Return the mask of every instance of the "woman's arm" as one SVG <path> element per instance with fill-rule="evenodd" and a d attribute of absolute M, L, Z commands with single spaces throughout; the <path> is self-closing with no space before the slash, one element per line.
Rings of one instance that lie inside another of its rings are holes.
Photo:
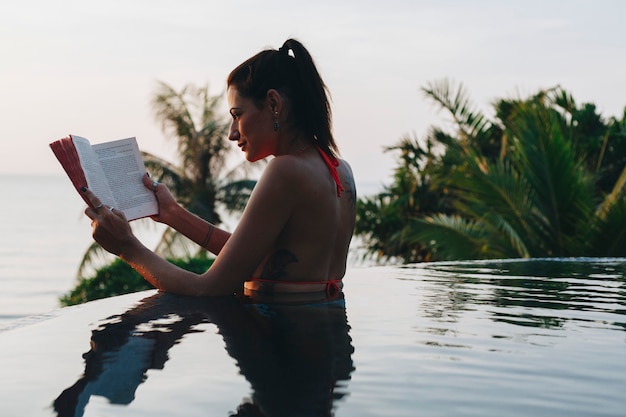
<path fill-rule="evenodd" d="M 235 232 L 226 241 L 210 269 L 201 275 L 183 270 L 163 259 L 144 246 L 134 235 L 123 213 L 101 205 L 100 201 L 89 189 L 84 191 L 93 207 L 101 207 L 97 209 L 89 207 L 85 210 L 85 214 L 92 219 L 93 237 L 104 249 L 118 256 L 125 261 L 159 290 L 186 295 L 201 296 L 226 295 L 242 291 L 244 280 L 249 279 L 271 249 L 291 215 L 299 193 L 292 163 L 287 159 L 280 161 L 276 157 L 267 167 L 248 203 Z M 197 223 L 187 215 L 183 215 L 183 221 L 178 225 L 184 228 Z M 177 212 L 171 206 L 158 217 L 165 215 L 166 220 Z M 220 235 L 209 240 L 216 242 Z M 170 219 L 171 223 L 178 223 Z"/>
<path fill-rule="evenodd" d="M 213 254 L 218 255 L 232 234 L 212 224 L 188 211 L 179 205 L 173 211 L 172 220 L 167 223 L 163 222 Z"/>
<path fill-rule="evenodd" d="M 216 255 L 218 255 L 231 234 L 225 230 L 221 229 L 181 207 L 175 200 L 168 188 L 163 184 L 158 183 L 155 189 L 153 181 L 146 173 L 143 179 L 144 185 L 155 192 L 159 206 L 159 214 L 151 218 L 154 220 L 166 224 L 196 243 Z"/>

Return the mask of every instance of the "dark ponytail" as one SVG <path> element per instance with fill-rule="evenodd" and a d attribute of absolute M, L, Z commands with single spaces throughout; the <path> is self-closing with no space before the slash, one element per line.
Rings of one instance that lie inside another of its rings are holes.
<path fill-rule="evenodd" d="M 234 86 L 242 97 L 250 98 L 256 102 L 258 106 L 262 105 L 268 90 L 275 89 L 287 98 L 290 104 L 295 125 L 310 137 L 314 139 L 317 145 L 330 156 L 336 156 L 339 152 L 332 134 L 332 115 L 326 87 L 318 72 L 311 56 L 302 43 L 294 39 L 288 39 L 279 50 L 271 49 L 265 50 L 248 59 L 232 71 L 227 80 L 227 86 Z"/>

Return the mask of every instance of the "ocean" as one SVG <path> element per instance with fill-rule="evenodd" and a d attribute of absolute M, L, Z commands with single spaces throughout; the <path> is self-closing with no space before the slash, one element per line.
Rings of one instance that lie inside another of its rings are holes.
<path fill-rule="evenodd" d="M 22 176 L 0 175 L 0 184 L 4 197 L 0 209 L 0 328 L 17 319 L 28 316 L 45 313 L 59 307 L 58 298 L 72 287 L 75 281 L 77 267 L 84 252 L 91 242 L 89 220 L 81 213 L 85 205 L 75 191 L 67 178 L 60 176 Z"/>
<path fill-rule="evenodd" d="M 1 174 L 0 185 L 3 195 L 3 202 L 0 206 L 0 330 L 15 321 L 29 316 L 47 313 L 60 307 L 59 297 L 71 290 L 76 282 L 76 272 L 84 253 L 92 242 L 90 221 L 83 213 L 85 204 L 65 176 L 30 176 Z M 147 247 L 155 247 L 162 229 L 138 226 L 134 228 Z M 366 184 L 358 187 L 366 193 L 374 192 L 379 187 L 375 184 Z"/>

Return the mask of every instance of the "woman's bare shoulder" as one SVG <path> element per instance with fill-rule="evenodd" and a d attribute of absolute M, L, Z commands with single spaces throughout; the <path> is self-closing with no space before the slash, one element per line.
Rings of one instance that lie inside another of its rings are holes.
<path fill-rule="evenodd" d="M 310 177 L 312 166 L 300 157 L 292 155 L 275 156 L 266 166 L 261 179 L 264 177 L 273 181 L 279 181 L 284 184 L 293 183 L 297 183 L 308 177 Z"/>
<path fill-rule="evenodd" d="M 296 158 L 288 156 L 279 156 L 271 159 L 266 166 L 255 187 L 255 201 L 262 194 L 268 198 L 275 198 L 293 200 L 296 196 L 296 191 L 301 189 L 307 177 L 305 170 L 300 162 Z"/>
<path fill-rule="evenodd" d="M 339 163 L 338 170 L 345 169 L 347 174 L 349 174 L 350 176 L 354 175 L 352 173 L 352 168 L 346 159 L 338 159 Z"/>

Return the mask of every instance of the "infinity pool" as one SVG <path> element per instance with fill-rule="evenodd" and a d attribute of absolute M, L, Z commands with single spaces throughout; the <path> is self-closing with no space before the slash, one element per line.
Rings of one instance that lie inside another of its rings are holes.
<path fill-rule="evenodd" d="M 405 267 L 352 268 L 345 279 L 345 300 L 327 304 L 309 305 L 247 305 L 234 298 L 196 299 L 146 292 L 107 299 L 24 320 L 0 333 L 0 416 L 306 416 L 568 416 L 626 416 L 626 259 L 555 259 L 423 264 Z"/>

